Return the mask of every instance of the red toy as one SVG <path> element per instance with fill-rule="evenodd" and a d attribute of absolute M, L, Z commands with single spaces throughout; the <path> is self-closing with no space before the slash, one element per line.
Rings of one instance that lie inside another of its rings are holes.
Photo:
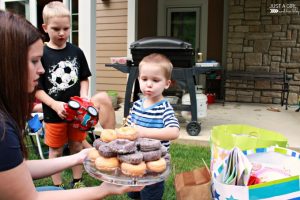
<path fill-rule="evenodd" d="M 73 128 L 78 128 L 83 131 L 87 131 L 89 130 L 97 124 L 98 120 L 98 112 L 96 108 L 94 106 L 92 102 L 86 99 L 78 97 L 79 96 L 74 96 L 73 98 L 72 96 L 68 103 L 64 105 L 65 109 L 67 113 L 66 121 L 74 123 L 73 124 Z"/>

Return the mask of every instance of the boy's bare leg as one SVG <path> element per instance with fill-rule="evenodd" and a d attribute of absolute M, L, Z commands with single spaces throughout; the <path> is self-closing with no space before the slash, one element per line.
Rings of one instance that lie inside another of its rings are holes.
<path fill-rule="evenodd" d="M 69 144 L 70 154 L 74 154 L 77 153 L 83 149 L 83 147 L 82 142 L 69 141 Z M 72 166 L 73 178 L 74 179 L 81 179 L 82 177 L 82 169 L 83 171 L 82 165 L 77 165 L 73 167 Z"/>
<path fill-rule="evenodd" d="M 116 122 L 115 121 L 115 112 L 110 98 L 107 94 L 106 92 L 99 92 L 92 97 L 91 100 L 94 104 L 99 110 L 99 121 L 101 126 L 105 129 L 114 129 L 115 127 Z"/>
<path fill-rule="evenodd" d="M 49 147 L 49 159 L 52 158 L 54 158 L 61 157 L 63 152 L 63 147 L 57 148 L 55 148 Z M 61 172 L 54 174 L 51 176 L 53 183 L 53 184 L 57 186 L 62 184 L 61 173 Z"/>

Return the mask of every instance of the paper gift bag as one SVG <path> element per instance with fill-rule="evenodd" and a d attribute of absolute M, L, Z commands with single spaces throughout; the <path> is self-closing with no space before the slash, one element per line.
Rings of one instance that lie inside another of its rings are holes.
<path fill-rule="evenodd" d="M 265 199 L 291 199 L 300 197 L 300 154 L 292 150 L 272 146 L 274 147 L 260 148 L 252 150 L 242 151 L 244 153 L 252 164 L 261 164 L 262 167 L 259 171 L 259 178 L 265 182 L 249 186 L 242 186 L 230 185 L 222 183 L 223 174 L 227 164 L 227 160 L 225 159 L 220 166 L 219 165 L 213 173 L 213 192 L 214 198 L 219 200 L 234 199 L 252 200 Z"/>
<path fill-rule="evenodd" d="M 202 168 L 198 168 L 194 170 L 177 174 L 175 177 L 175 181 L 176 199 L 179 200 L 210 200 L 211 198 L 211 177 L 207 168 L 203 167 Z"/>
<path fill-rule="evenodd" d="M 287 147 L 287 138 L 281 134 L 277 132 L 263 129 L 251 126 L 238 124 L 232 124 L 230 125 L 222 125 L 213 127 L 211 136 L 210 140 L 211 146 L 211 171 L 215 171 L 215 166 L 219 166 L 221 164 L 225 157 L 227 157 L 230 151 L 233 147 L 237 147 L 243 151 L 245 150 L 259 148 L 263 148 L 276 145 L 282 147 Z"/>

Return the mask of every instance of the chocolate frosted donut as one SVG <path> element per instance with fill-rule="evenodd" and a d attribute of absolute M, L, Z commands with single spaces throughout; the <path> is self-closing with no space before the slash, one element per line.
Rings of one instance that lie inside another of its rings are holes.
<path fill-rule="evenodd" d="M 96 147 L 94 148 L 98 150 L 99 148 L 104 142 L 99 139 L 95 139 L 97 140 L 94 140 L 93 145 L 93 147 Z"/>
<path fill-rule="evenodd" d="M 160 149 L 161 151 L 161 155 L 162 157 L 166 155 L 168 152 L 167 146 L 166 148 L 163 144 Z"/>
<path fill-rule="evenodd" d="M 148 161 L 152 161 L 159 160 L 161 157 L 161 151 L 159 148 L 159 150 L 144 152 L 142 152 L 143 155 L 143 159 L 146 163 Z"/>
<path fill-rule="evenodd" d="M 117 156 L 119 157 L 117 157 L 120 161 L 132 164 L 138 164 L 142 162 L 143 160 L 143 155 L 140 151 L 136 151 L 136 152 L 129 154 L 122 154 Z"/>
<path fill-rule="evenodd" d="M 161 144 L 160 140 L 145 138 L 140 138 L 138 142 L 139 144 L 140 150 L 144 152 L 158 150 L 161 148 Z"/>
<path fill-rule="evenodd" d="M 101 156 L 102 155 L 104 157 L 108 158 L 112 157 L 116 157 L 117 155 L 116 153 L 111 150 L 111 148 L 110 148 L 108 143 L 104 143 L 104 142 L 99 146 L 98 150 Z"/>
<path fill-rule="evenodd" d="M 117 139 L 108 143 L 109 146 L 112 151 L 118 154 L 126 154 L 135 152 L 137 150 L 136 143 L 133 141 L 132 141 L 125 139 Z"/>

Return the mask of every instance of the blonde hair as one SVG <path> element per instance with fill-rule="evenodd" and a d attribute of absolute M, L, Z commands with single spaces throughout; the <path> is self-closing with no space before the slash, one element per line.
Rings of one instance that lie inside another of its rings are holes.
<path fill-rule="evenodd" d="M 69 17 L 70 19 L 70 11 L 68 9 L 62 2 L 58 1 L 53 1 L 45 5 L 45 7 L 43 9 L 43 22 L 46 24 L 50 21 L 48 20 L 54 17 Z"/>
<path fill-rule="evenodd" d="M 171 79 L 172 69 L 173 71 L 173 66 L 171 62 L 165 55 L 157 53 L 153 53 L 149 55 L 144 57 L 139 64 L 139 69 L 140 71 L 142 67 L 145 63 L 156 64 L 161 67 L 167 80 L 169 80 Z"/>

